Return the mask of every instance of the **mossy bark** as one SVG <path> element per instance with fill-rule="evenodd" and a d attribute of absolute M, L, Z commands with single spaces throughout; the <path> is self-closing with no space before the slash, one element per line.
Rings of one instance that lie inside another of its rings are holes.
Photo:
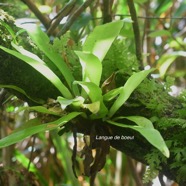
<path fill-rule="evenodd" d="M 0 51 L 0 84 L 5 85 L 15 85 L 20 88 L 24 90 L 28 96 L 32 98 L 37 100 L 41 100 L 45 103 L 48 98 L 52 98 L 56 99 L 59 94 L 59 92 L 45 77 L 35 70 L 32 67 L 20 60 L 15 57 L 9 55 L 1 50 Z M 31 104 L 36 104 L 25 96 L 14 90 L 9 90 L 19 97 L 25 100 Z"/>

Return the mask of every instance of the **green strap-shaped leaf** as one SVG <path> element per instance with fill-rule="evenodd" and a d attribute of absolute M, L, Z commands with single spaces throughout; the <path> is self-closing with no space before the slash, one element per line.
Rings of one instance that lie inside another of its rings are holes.
<path fill-rule="evenodd" d="M 10 27 L 12 26 L 10 26 L 4 22 L 4 21 L 0 19 L 0 23 L 6 28 L 11 35 L 13 39 L 14 39 L 16 35 L 15 34 L 12 28 Z"/>
<path fill-rule="evenodd" d="M 36 118 L 37 119 L 34 119 L 30 120 L 21 127 L 19 128 L 21 129 L 17 129 L 12 133 L 8 136 L 0 140 L 0 148 L 2 148 L 16 143 L 28 137 L 37 133 L 42 132 L 49 130 L 49 131 L 57 128 L 60 127 L 74 118 L 81 114 L 81 112 L 73 112 L 66 115 L 55 121 L 43 124 L 41 124 L 40 120 Z"/>
<path fill-rule="evenodd" d="M 74 91 L 75 95 L 78 95 L 79 93 L 77 86 L 72 87 L 72 84 L 75 79 L 74 78 L 70 70 L 67 65 L 64 61 L 62 57 L 61 57 L 59 53 L 55 52 L 50 44 L 50 42 L 49 38 L 38 26 L 30 28 L 29 28 L 26 26 L 22 26 L 22 28 L 24 28 L 26 30 L 33 41 L 44 54 L 50 59 L 59 70 L 61 72 L 65 79 L 69 87 Z"/>
<path fill-rule="evenodd" d="M 122 119 L 127 119 L 134 122 L 135 123 L 140 126 L 147 128 L 154 128 L 154 127 L 151 121 L 148 119 L 144 117 L 140 116 L 120 116 L 122 117 L 113 118 L 114 121 Z"/>
<path fill-rule="evenodd" d="M 2 46 L 0 46 L 0 50 L 1 49 L 10 54 L 20 59 L 25 62 L 31 66 L 36 70 L 39 72 L 53 84 L 61 93 L 64 97 L 68 98 L 72 98 L 72 94 L 70 92 L 67 88 L 55 74 L 52 70 L 39 60 L 38 62 L 35 57 L 33 59 L 34 53 L 32 57 L 31 55 L 30 57 L 17 52 L 13 50 L 11 50 Z"/>
<path fill-rule="evenodd" d="M 99 112 L 100 108 L 100 102 L 98 101 L 93 103 L 87 104 L 82 104 L 82 108 L 90 109 L 88 110 L 94 114 L 97 114 Z"/>
<path fill-rule="evenodd" d="M 162 55 L 158 61 L 159 70 L 161 78 L 162 77 L 164 77 L 166 72 L 170 66 L 176 59 L 176 58 L 180 56 L 185 57 L 186 57 L 186 52 L 184 51 L 177 51 L 173 52 L 170 52 L 172 53 Z"/>
<path fill-rule="evenodd" d="M 122 87 L 120 87 L 115 89 L 114 89 L 110 91 L 103 95 L 103 100 L 106 101 L 111 101 L 112 100 L 119 95 L 122 89 Z"/>
<path fill-rule="evenodd" d="M 15 157 L 18 162 L 20 162 L 23 167 L 27 168 L 29 164 L 29 171 L 36 173 L 37 173 L 38 176 L 39 172 L 34 163 L 32 162 L 30 162 L 30 160 L 26 155 L 26 154 L 21 152 L 20 150 L 16 149 L 15 148 L 14 155 Z"/>
<path fill-rule="evenodd" d="M 134 73 L 127 81 L 123 87 L 118 98 L 116 100 L 110 109 L 109 112 L 108 116 L 111 117 L 116 113 L 119 108 L 123 105 L 130 96 L 132 93 L 138 86 L 146 77 L 149 73 L 153 71 L 155 69 L 152 69 L 148 70 L 144 70 L 137 73 Z"/>
<path fill-rule="evenodd" d="M 11 42 L 12 46 L 20 53 L 25 56 L 29 57 L 35 60 L 36 61 L 46 65 L 44 61 L 41 60 L 38 56 L 31 52 L 25 49 L 21 46 L 16 45 L 14 42 Z"/>
<path fill-rule="evenodd" d="M 74 109 L 75 107 L 76 111 L 77 109 L 80 110 L 81 108 L 85 108 L 90 110 L 90 112 L 93 112 L 91 113 L 96 114 L 100 109 L 100 103 L 99 101 L 92 103 L 88 104 L 84 104 L 85 99 L 83 97 L 79 96 L 80 97 L 77 97 L 73 99 L 66 99 L 62 97 L 58 97 L 57 100 L 61 105 L 61 107 L 64 111 L 66 108 L 66 107 L 72 105 Z"/>
<path fill-rule="evenodd" d="M 150 127 L 146 127 L 141 125 L 137 126 L 132 126 L 121 123 L 116 122 L 109 120 L 105 121 L 108 123 L 119 127 L 128 128 L 138 131 L 141 135 L 145 137 L 147 141 L 155 147 L 160 150 L 160 152 L 168 158 L 169 158 L 170 154 L 169 150 L 166 145 L 166 144 L 158 130 L 155 129 Z M 133 118 L 133 119 L 138 121 L 134 123 L 139 124 L 139 118 L 134 119 L 134 117 Z"/>
<path fill-rule="evenodd" d="M 0 84 L 0 88 L 6 88 L 15 90 L 20 93 L 24 95 L 31 100 L 36 103 L 42 104 L 46 101 L 39 99 L 30 97 L 24 90 L 19 87 L 12 85 L 4 85 Z"/>
<path fill-rule="evenodd" d="M 92 102 L 94 102 L 99 101 L 103 99 L 102 96 L 102 92 L 100 88 L 95 84 L 92 82 L 91 82 L 76 81 L 73 83 L 78 84 L 84 89 L 84 90 Z M 87 96 L 83 97 L 86 99 Z"/>
<path fill-rule="evenodd" d="M 93 31 L 87 38 L 83 46 L 83 51 L 86 52 L 91 53 L 98 57 L 98 58 L 102 63 L 102 61 L 110 48 L 113 42 L 119 34 L 124 24 L 124 21 L 116 21 L 114 22 L 109 23 L 99 26 L 97 26 Z"/>
<path fill-rule="evenodd" d="M 83 46 L 83 50 L 81 53 L 80 51 L 76 51 L 76 53 L 79 57 L 82 68 L 82 74 L 83 78 L 82 81 L 88 82 L 92 82 L 99 86 L 102 73 L 102 65 L 101 63 L 111 46 L 113 42 L 119 34 L 124 23 L 123 21 L 117 21 L 115 22 L 114 22 L 99 26 L 96 27 L 86 40 Z"/>
<path fill-rule="evenodd" d="M 57 101 L 60 103 L 62 110 L 65 110 L 67 106 L 72 105 L 74 106 L 72 107 L 79 108 L 77 107 L 81 108 L 80 107 L 84 102 L 85 99 L 83 97 L 79 96 L 73 99 L 67 99 L 60 96 L 57 98 Z"/>
<path fill-rule="evenodd" d="M 154 31 L 149 34 L 148 33 L 148 37 L 153 37 L 154 38 L 160 36 L 161 37 L 162 36 L 166 36 L 171 37 L 171 32 L 167 30 L 158 30 Z"/>
<path fill-rule="evenodd" d="M 34 111 L 46 114 L 48 114 L 52 115 L 61 116 L 61 113 L 53 111 L 50 110 L 43 106 L 34 106 L 32 107 L 26 107 L 23 109 L 27 109 L 31 111 L 31 110 Z"/>
<path fill-rule="evenodd" d="M 101 89 L 95 84 L 91 82 L 84 82 L 77 81 L 73 82 L 76 83 L 80 85 L 86 93 L 87 95 L 84 96 L 84 97 L 86 101 L 87 96 L 89 97 L 92 102 L 93 103 L 95 104 L 91 105 L 91 110 L 94 110 L 94 114 L 91 117 L 91 119 L 96 119 L 104 117 L 108 112 L 107 108 L 106 107 L 103 102 L 103 98 Z M 96 113 L 95 114 L 95 110 L 98 110 L 98 104 L 99 106 L 98 102 L 100 102 L 100 107 L 98 112 Z M 95 106 L 95 108 L 92 107 Z"/>
<path fill-rule="evenodd" d="M 90 53 L 80 52 L 81 51 L 76 51 L 77 56 L 79 57 L 82 68 L 82 73 L 83 81 L 88 82 L 92 82 L 99 86 L 102 73 L 102 65 L 98 58 L 94 55 Z"/>

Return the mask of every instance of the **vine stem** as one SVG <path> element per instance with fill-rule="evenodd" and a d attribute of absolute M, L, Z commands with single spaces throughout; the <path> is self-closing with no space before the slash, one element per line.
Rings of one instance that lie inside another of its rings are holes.
<path fill-rule="evenodd" d="M 127 0 L 127 2 L 131 16 L 133 22 L 133 26 L 134 36 L 136 48 L 136 56 L 138 61 L 140 65 L 140 69 L 143 69 L 144 68 L 142 60 L 142 48 L 141 41 L 140 32 L 137 16 L 133 0 Z"/>

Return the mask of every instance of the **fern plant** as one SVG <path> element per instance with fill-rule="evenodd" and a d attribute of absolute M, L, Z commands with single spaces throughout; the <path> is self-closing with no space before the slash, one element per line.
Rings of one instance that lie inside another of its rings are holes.
<path fill-rule="evenodd" d="M 15 36 L 12 42 L 12 46 L 14 50 L 1 46 L 0 49 L 7 53 L 16 57 L 23 61 L 32 67 L 46 78 L 59 90 L 60 94 L 56 100 L 61 105 L 61 113 L 55 110 L 51 110 L 43 106 L 43 103 L 27 95 L 26 91 L 14 85 L 0 85 L 0 87 L 13 89 L 21 93 L 41 105 L 41 106 L 28 107 L 29 109 L 41 113 L 57 116 L 59 119 L 44 123 L 38 118 L 31 119 L 20 128 L 13 132 L 8 136 L 0 140 L 0 148 L 16 143 L 31 135 L 48 130 L 60 129 L 67 126 L 65 124 L 76 118 L 84 118 L 91 121 L 100 121 L 106 124 L 125 128 L 129 128 L 138 132 L 152 145 L 160 151 L 168 158 L 169 156 L 169 151 L 160 133 L 153 126 L 152 122 L 147 118 L 140 116 L 127 116 L 119 115 L 119 110 L 125 103 L 134 91 L 141 83 L 154 69 L 138 71 L 139 72 L 134 72 L 122 86 L 118 87 L 113 86 L 106 91 L 103 91 L 103 85 L 101 85 L 101 80 L 104 75 L 103 72 L 103 61 L 109 50 L 117 39 L 123 27 L 125 21 L 116 21 L 105 25 L 97 26 L 90 34 L 82 45 L 82 50 L 78 50 L 74 51 L 78 58 L 81 66 L 82 77 L 81 80 L 75 78 L 71 67 L 69 67 L 60 54 L 54 50 L 47 35 L 38 27 L 32 28 L 33 29 L 24 28 L 32 40 L 42 53 L 51 61 L 53 66 L 60 72 L 60 78 L 55 72 L 48 63 L 33 53 L 19 46 Z M 131 121 L 133 125 L 130 125 L 123 123 L 123 119 Z M 107 84 L 111 83 L 111 77 L 105 80 Z"/>

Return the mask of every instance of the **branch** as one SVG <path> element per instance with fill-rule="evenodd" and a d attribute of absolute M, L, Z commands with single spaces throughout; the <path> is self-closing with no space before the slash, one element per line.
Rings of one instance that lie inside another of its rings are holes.
<path fill-rule="evenodd" d="M 185 15 L 184 17 L 166 17 L 168 16 L 164 17 L 150 16 L 137 16 L 138 19 L 143 19 L 158 20 L 179 20 L 186 19 Z M 115 14 L 112 16 L 117 17 L 121 17 L 121 19 L 124 17 L 131 17 L 131 15 L 129 14 Z M 96 17 L 92 18 L 93 20 L 98 19 L 103 19 L 103 17 Z"/>
<path fill-rule="evenodd" d="M 49 18 L 43 15 L 36 6 L 31 0 L 21 0 L 22 2 L 26 4 L 29 8 L 41 22 L 45 27 L 47 29 L 48 29 L 50 25 L 50 21 L 51 22 Z"/>
<path fill-rule="evenodd" d="M 138 173 L 137 174 L 136 166 L 134 164 L 133 160 L 131 159 L 132 158 L 127 156 L 127 161 L 131 170 L 131 172 L 136 183 L 136 185 L 141 186 L 143 186 L 141 179 Z"/>
<path fill-rule="evenodd" d="M 113 2 L 114 1 L 108 0 L 103 0 L 103 5 L 102 10 L 103 8 L 102 12 L 103 16 L 103 24 L 107 23 L 112 21 L 111 9 Z"/>
<path fill-rule="evenodd" d="M 140 69 L 143 69 L 142 55 L 141 51 L 142 51 L 141 41 L 140 37 L 140 33 L 138 21 L 136 12 L 133 0 L 127 0 L 127 2 L 131 16 L 131 17 L 133 21 L 133 28 L 135 40 L 136 50 L 136 54 L 137 60 L 138 60 L 140 65 Z"/>
<path fill-rule="evenodd" d="M 47 29 L 47 34 L 50 35 L 52 34 L 55 29 L 59 24 L 61 20 L 71 12 L 75 5 L 76 0 L 72 0 L 66 4 L 62 10 L 58 13 L 56 17 L 54 17 L 52 21 L 55 20 L 50 26 L 48 30 Z"/>
<path fill-rule="evenodd" d="M 75 14 L 72 14 L 64 26 L 61 30 L 57 35 L 59 37 L 67 32 L 74 22 L 85 9 L 94 1 L 92 0 L 88 0 L 82 4 L 74 13 Z"/>

